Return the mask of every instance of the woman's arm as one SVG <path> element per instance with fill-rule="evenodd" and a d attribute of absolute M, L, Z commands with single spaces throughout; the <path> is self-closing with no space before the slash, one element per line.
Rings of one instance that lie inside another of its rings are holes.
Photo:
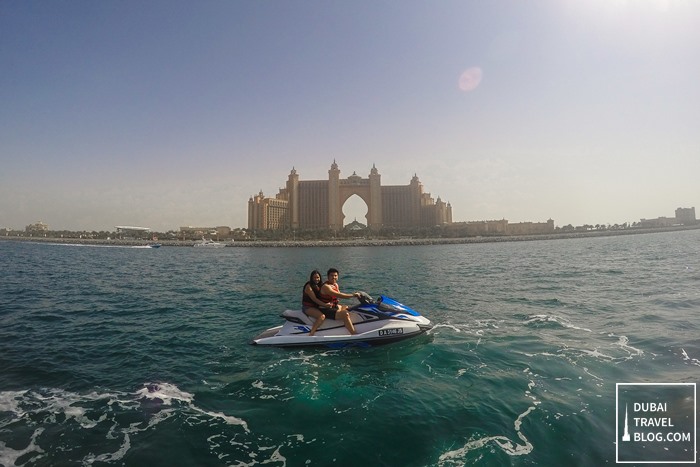
<path fill-rule="evenodd" d="M 320 306 L 330 306 L 330 304 L 324 302 L 317 297 L 312 288 L 308 283 L 305 287 L 305 292 L 307 296 L 311 298 L 314 302 Z"/>

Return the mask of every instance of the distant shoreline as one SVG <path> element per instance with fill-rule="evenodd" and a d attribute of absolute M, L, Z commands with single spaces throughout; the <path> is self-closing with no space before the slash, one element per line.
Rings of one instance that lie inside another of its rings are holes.
<path fill-rule="evenodd" d="M 659 228 L 577 232 L 531 235 L 505 236 L 488 236 L 453 238 L 412 238 L 388 239 L 313 240 L 248 241 L 226 242 L 226 247 L 249 248 L 335 247 L 406 246 L 441 245 L 510 242 L 573 239 L 581 238 L 602 237 L 696 230 L 700 229 L 700 224 L 692 226 L 683 226 Z M 145 240 L 136 240 L 68 238 L 1 236 L 0 240 L 20 242 L 29 242 L 63 244 L 129 246 L 145 246 L 157 242 Z M 192 247 L 197 241 L 167 240 L 157 240 L 164 247 Z"/>

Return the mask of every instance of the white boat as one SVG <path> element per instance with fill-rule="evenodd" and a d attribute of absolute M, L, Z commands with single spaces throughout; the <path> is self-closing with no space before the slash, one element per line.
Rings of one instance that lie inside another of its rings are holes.
<path fill-rule="evenodd" d="M 201 241 L 195 243 L 193 247 L 217 248 L 221 248 L 226 247 L 224 243 L 214 241 L 210 239 L 207 239 L 203 237 Z"/>

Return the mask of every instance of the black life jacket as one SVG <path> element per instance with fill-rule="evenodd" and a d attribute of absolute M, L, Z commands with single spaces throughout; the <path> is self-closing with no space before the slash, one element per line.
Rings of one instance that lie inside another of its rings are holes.
<path fill-rule="evenodd" d="M 306 306 L 313 307 L 318 307 L 318 305 L 312 298 L 307 295 L 306 290 L 306 285 L 310 285 L 312 290 L 313 290 L 316 297 L 320 299 L 320 288 L 315 289 L 313 284 L 309 281 L 310 282 L 305 283 L 302 290 L 302 304 Z"/>

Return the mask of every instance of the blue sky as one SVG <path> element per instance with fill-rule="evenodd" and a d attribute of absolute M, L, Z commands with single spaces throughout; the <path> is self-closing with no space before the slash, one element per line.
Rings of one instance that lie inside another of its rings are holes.
<path fill-rule="evenodd" d="M 416 173 L 429 193 L 452 204 L 454 221 L 506 219 L 512 222 L 555 220 L 555 225 L 635 222 L 642 218 L 673 216 L 676 207 L 700 207 L 700 2 L 688 0 L 406 1 L 64 1 L 4 0 L 0 2 L 0 227 L 20 229 L 41 219 L 53 229 L 113 230 L 115 225 L 140 225 L 163 231 L 187 225 L 247 227 L 247 199 L 260 190 L 274 196 L 294 166 L 302 180 L 325 179 L 334 159 L 345 178 L 355 172 L 365 178 L 375 163 L 386 185 L 406 185 Z M 363 216 L 366 206 L 355 197 L 345 205 L 346 221 Z"/>

